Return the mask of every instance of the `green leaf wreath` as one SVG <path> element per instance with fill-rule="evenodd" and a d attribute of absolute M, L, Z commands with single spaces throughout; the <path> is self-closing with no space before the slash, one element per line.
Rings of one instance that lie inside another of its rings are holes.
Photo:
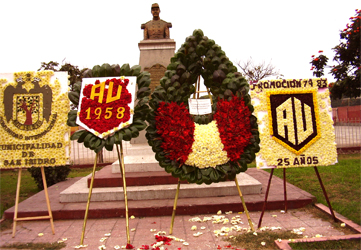
<path fill-rule="evenodd" d="M 128 141 L 139 136 L 139 132 L 147 127 L 146 121 L 146 117 L 150 110 L 148 104 L 150 92 L 149 86 L 150 84 L 150 75 L 147 71 L 141 72 L 141 66 L 137 65 L 130 67 L 129 64 L 124 64 L 121 68 L 118 64 L 116 65 L 103 64 L 102 66 L 97 65 L 85 72 L 85 77 L 100 77 L 123 76 L 137 76 L 137 85 L 138 89 L 136 93 L 136 97 L 134 111 L 133 122 L 130 126 L 126 127 L 103 139 L 101 139 L 90 132 L 86 130 L 78 130 L 71 136 L 71 140 L 76 140 L 80 143 L 84 143 L 84 146 L 93 150 L 97 153 L 105 147 L 105 150 L 112 151 L 114 144 L 121 144 L 122 140 Z M 78 108 L 81 85 L 81 81 L 74 84 L 74 91 L 70 91 L 68 94 L 70 101 Z M 78 109 L 69 111 L 68 116 L 67 125 L 71 127 L 77 127 L 76 121 Z"/>
<path fill-rule="evenodd" d="M 151 109 L 147 118 L 149 124 L 146 135 L 149 144 L 154 152 L 159 164 L 165 171 L 182 180 L 186 180 L 190 183 L 202 184 L 235 179 L 237 173 L 247 171 L 247 165 L 255 159 L 255 153 L 259 151 L 259 136 L 257 118 L 252 115 L 253 108 L 249 94 L 249 86 L 245 78 L 240 74 L 221 48 L 214 41 L 203 35 L 202 30 L 195 30 L 192 36 L 188 37 L 184 43 L 171 59 L 164 77 L 160 80 L 160 84 L 152 94 L 149 104 Z M 227 154 L 230 160 L 224 163 L 211 167 L 204 167 L 200 168 L 194 165 L 186 164 L 188 155 L 192 150 L 194 127 L 203 124 L 209 124 L 216 118 L 222 141 L 228 148 Z M 205 86 L 210 90 L 212 101 L 212 113 L 208 115 L 189 115 L 188 108 L 188 99 L 195 91 L 194 84 L 199 76 L 203 77 Z M 232 135 L 228 127 L 240 134 L 245 134 L 243 141 L 239 142 L 237 135 Z M 227 139 L 227 133 L 231 136 Z M 241 143 L 238 149 L 237 143 Z"/>

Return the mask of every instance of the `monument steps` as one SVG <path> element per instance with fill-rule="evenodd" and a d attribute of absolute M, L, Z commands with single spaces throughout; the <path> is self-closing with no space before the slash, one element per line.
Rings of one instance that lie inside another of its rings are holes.
<path fill-rule="evenodd" d="M 129 188 L 129 186 L 138 186 L 157 185 L 176 184 L 178 183 L 178 179 L 174 177 L 170 174 L 164 171 L 150 171 L 148 172 L 126 172 L 126 184 Z M 110 187 L 123 187 L 123 181 L 121 173 L 112 173 L 112 166 L 108 165 L 103 168 L 95 173 L 94 181 L 93 184 L 93 188 Z M 89 189 L 91 180 L 91 175 L 86 182 Z M 187 184 L 187 181 L 181 181 L 182 184 Z"/>
<path fill-rule="evenodd" d="M 138 178 L 141 183 L 143 179 L 149 182 L 153 182 L 153 185 L 142 185 L 128 186 L 128 173 L 126 173 L 127 183 L 127 194 L 128 200 L 145 200 L 168 199 L 174 199 L 176 192 L 178 180 L 171 176 L 167 176 L 170 180 L 175 179 L 177 183 L 169 184 L 163 183 L 161 184 L 156 182 L 155 178 L 153 179 L 154 172 L 149 172 L 150 176 L 146 177 L 146 172 L 139 173 L 133 172 L 131 173 L 134 184 L 138 182 L 137 175 L 143 175 L 143 178 Z M 181 198 L 196 198 L 211 197 L 234 196 L 239 194 L 234 181 L 225 181 L 227 182 L 213 183 L 211 185 L 201 184 L 203 185 L 193 184 L 182 184 L 179 196 Z M 84 177 L 60 193 L 60 201 L 65 203 L 70 202 L 87 202 L 89 192 L 88 183 L 91 174 L 85 177 Z M 124 192 L 123 187 L 117 186 L 119 187 L 101 187 L 93 188 L 92 192 L 91 201 L 119 201 L 124 200 Z M 241 190 L 244 195 L 249 194 L 260 194 L 262 189 L 262 184 L 252 177 L 244 173 L 237 174 L 237 179 Z M 115 175 L 106 169 L 109 177 Z M 157 179 L 162 179 L 159 175 Z M 106 177 L 102 179 L 109 179 Z"/>
<path fill-rule="evenodd" d="M 239 195 L 233 195 L 231 196 L 194 198 L 191 197 L 178 199 L 176 216 L 181 215 L 215 214 L 220 210 L 223 212 L 230 211 L 239 212 L 244 210 Z M 87 202 L 60 202 L 59 198 L 61 192 L 65 190 L 81 179 L 81 177 L 72 178 L 49 187 L 49 197 L 53 216 L 55 220 L 70 219 L 84 219 Z M 128 200 L 129 216 L 133 215 L 137 217 L 160 216 L 171 216 L 174 202 L 174 196 L 170 199 L 138 200 Z M 125 205 L 124 201 L 95 201 L 90 203 L 89 213 L 88 218 L 113 218 L 125 216 Z M 244 199 L 249 211 L 261 211 L 264 205 L 265 193 L 270 174 L 266 171 L 249 168 L 246 173 L 262 183 L 262 192 L 259 194 L 252 194 L 244 195 Z M 48 213 L 45 198 L 44 191 L 42 191 L 19 203 L 18 217 L 46 216 Z M 288 209 L 300 208 L 315 201 L 315 197 L 308 193 L 288 183 L 287 184 L 287 205 Z M 266 210 L 280 210 L 285 209 L 284 195 L 283 190 L 283 180 L 274 175 L 270 190 Z M 14 206 L 5 211 L 3 218 L 11 220 L 14 215 Z M 185 185 L 180 185 L 180 194 L 182 194 Z"/>

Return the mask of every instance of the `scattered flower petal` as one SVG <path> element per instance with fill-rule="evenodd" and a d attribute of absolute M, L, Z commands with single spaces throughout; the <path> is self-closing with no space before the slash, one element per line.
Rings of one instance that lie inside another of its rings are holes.
<path fill-rule="evenodd" d="M 132 215 L 130 218 L 131 219 L 135 219 L 135 216 Z"/>
<path fill-rule="evenodd" d="M 134 249 L 134 245 L 133 247 L 132 245 L 128 243 L 126 246 L 126 249 Z"/>
<path fill-rule="evenodd" d="M 114 249 L 119 250 L 121 247 L 119 245 L 115 245 L 114 248 Z"/>
<path fill-rule="evenodd" d="M 188 246 L 190 244 L 187 242 L 183 242 L 183 245 Z"/>
<path fill-rule="evenodd" d="M 345 223 L 341 223 L 341 227 L 345 227 L 347 225 Z"/>
<path fill-rule="evenodd" d="M 100 250 L 105 250 L 106 248 L 106 246 L 104 245 L 102 245 L 97 248 Z"/>
<path fill-rule="evenodd" d="M 192 232 L 193 231 L 197 230 L 197 225 L 196 227 L 195 225 L 191 227 Z"/>
<path fill-rule="evenodd" d="M 261 242 L 261 245 L 264 246 L 266 245 L 266 242 Z"/>
<path fill-rule="evenodd" d="M 253 235 L 257 236 L 258 235 L 257 232 L 253 232 Z"/>
<path fill-rule="evenodd" d="M 77 246 L 73 247 L 77 249 L 81 248 L 85 248 L 89 245 L 77 245 L 79 246 Z"/>
<path fill-rule="evenodd" d="M 198 232 L 194 234 L 192 235 L 196 237 L 197 237 L 203 234 L 202 232 Z"/>
<path fill-rule="evenodd" d="M 222 211 L 220 209 L 217 213 L 217 215 L 223 214 L 222 213 Z"/>
<path fill-rule="evenodd" d="M 43 233 L 39 233 L 38 236 L 40 237 L 44 235 Z"/>
<path fill-rule="evenodd" d="M 134 228 L 131 229 L 132 233 L 133 232 L 137 230 Z"/>

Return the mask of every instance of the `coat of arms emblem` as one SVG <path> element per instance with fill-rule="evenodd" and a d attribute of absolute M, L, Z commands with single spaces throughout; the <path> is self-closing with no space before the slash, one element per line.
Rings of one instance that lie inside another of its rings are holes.
<path fill-rule="evenodd" d="M 40 87 L 39 83 L 41 79 L 36 77 L 32 79 L 27 74 L 27 79 L 20 78 L 16 79 L 17 84 L 16 87 L 10 85 L 5 88 L 4 93 L 4 100 L 5 116 L 8 123 L 11 120 L 16 127 L 22 130 L 26 130 L 27 131 L 39 128 L 42 124 L 44 119 L 49 120 L 51 114 L 52 94 L 51 88 L 47 85 Z M 34 86 L 28 91 L 23 85 L 31 83 Z"/>

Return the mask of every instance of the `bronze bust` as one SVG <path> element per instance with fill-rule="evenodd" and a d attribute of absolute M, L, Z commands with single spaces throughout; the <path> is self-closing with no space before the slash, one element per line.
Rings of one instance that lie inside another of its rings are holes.
<path fill-rule="evenodd" d="M 169 32 L 169 28 L 171 28 L 172 24 L 165 21 L 161 20 L 159 16 L 160 10 L 159 6 L 157 3 L 153 3 L 151 8 L 151 12 L 153 16 L 153 20 L 141 25 L 141 29 L 144 29 L 144 40 L 153 39 L 169 39 L 170 37 Z"/>

